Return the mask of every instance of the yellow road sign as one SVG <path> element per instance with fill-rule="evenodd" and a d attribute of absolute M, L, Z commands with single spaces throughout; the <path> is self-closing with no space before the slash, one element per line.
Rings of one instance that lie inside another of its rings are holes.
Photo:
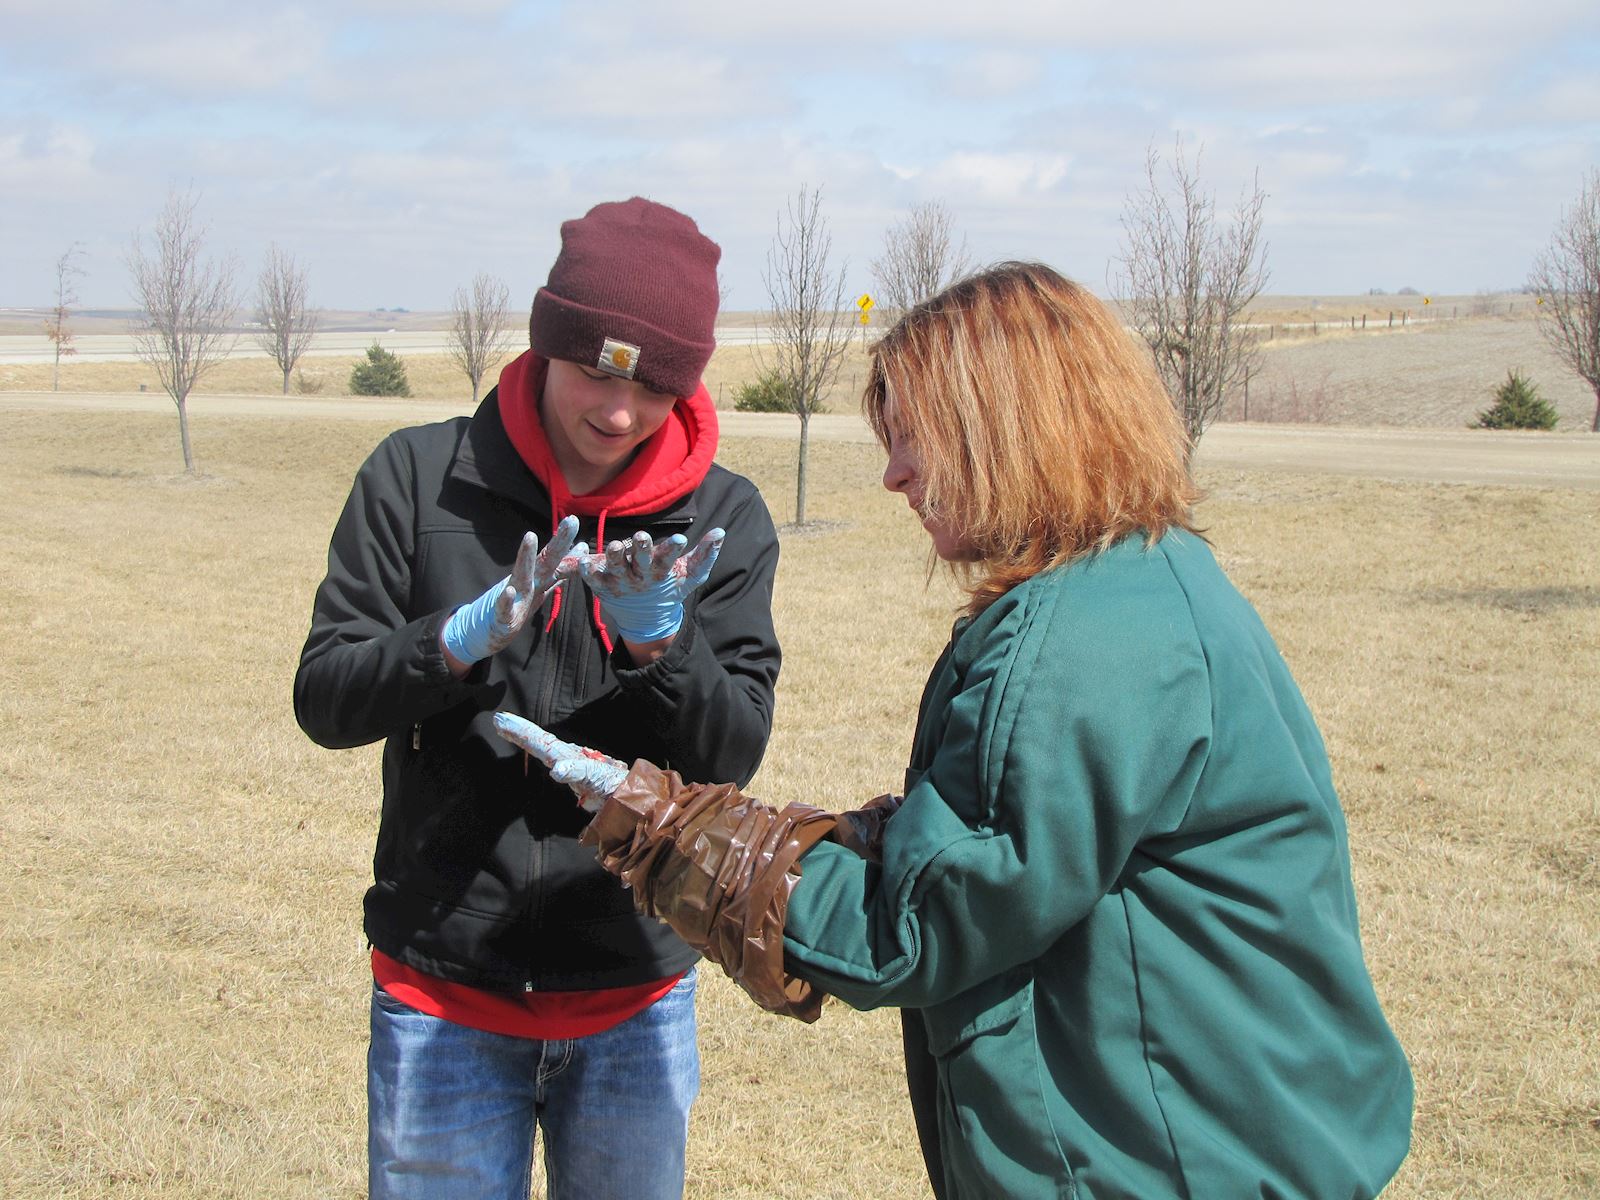
<path fill-rule="evenodd" d="M 873 307 L 874 301 L 869 294 L 864 294 L 857 300 L 857 305 L 865 313 Z"/>

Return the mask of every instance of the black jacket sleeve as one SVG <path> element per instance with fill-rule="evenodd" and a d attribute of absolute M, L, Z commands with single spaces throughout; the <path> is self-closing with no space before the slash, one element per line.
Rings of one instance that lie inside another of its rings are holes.
<path fill-rule="evenodd" d="M 774 524 L 758 492 L 752 486 L 723 523 L 727 538 L 711 577 L 687 602 L 683 627 L 665 655 L 645 667 L 634 667 L 620 643 L 611 662 L 621 686 L 641 701 L 658 736 L 671 752 L 669 766 L 691 781 L 746 785 L 759 767 L 770 733 L 781 656 L 770 611 L 779 547 Z"/>
<path fill-rule="evenodd" d="M 331 540 L 327 573 L 316 593 L 311 625 L 294 682 L 294 707 L 301 728 L 316 742 L 331 749 L 363 745 L 401 731 L 476 694 L 484 672 L 477 668 L 460 682 L 449 673 L 438 638 L 449 609 L 411 618 L 407 608 L 414 560 L 415 473 L 405 445 L 392 435 L 374 451 L 358 473 Z"/>

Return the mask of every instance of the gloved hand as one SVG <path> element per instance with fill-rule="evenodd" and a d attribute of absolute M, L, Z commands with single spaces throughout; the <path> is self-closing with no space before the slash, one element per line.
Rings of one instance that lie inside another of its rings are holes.
<path fill-rule="evenodd" d="M 903 797 L 885 793 L 870 800 L 860 808 L 839 813 L 837 824 L 829 835 L 829 839 L 843 846 L 869 862 L 881 863 L 884 826 L 897 811 L 903 802 Z"/>
<path fill-rule="evenodd" d="M 539 759 L 548 768 L 552 780 L 567 785 L 576 795 L 581 806 L 592 814 L 614 792 L 628 774 L 628 767 L 620 761 L 591 750 L 563 741 L 531 721 L 506 712 L 497 712 L 494 717 L 495 728 L 501 736 Z"/>
<path fill-rule="evenodd" d="M 631 539 L 609 543 L 604 552 L 578 556 L 577 572 L 599 598 L 603 617 L 628 643 L 647 644 L 677 633 L 684 618 L 683 600 L 709 577 L 726 533 L 720 527 L 707 532 L 691 552 L 685 554 L 687 539 L 677 534 L 657 546 L 646 532 L 636 532 Z"/>
<path fill-rule="evenodd" d="M 511 575 L 484 592 L 478 599 L 456 610 L 445 624 L 441 637 L 445 648 L 458 661 L 470 665 L 493 654 L 509 644 L 564 574 L 570 573 L 575 564 L 562 562 L 572 550 L 578 527 L 577 516 L 568 516 L 561 522 L 548 544 L 540 551 L 535 533 L 525 533 Z"/>

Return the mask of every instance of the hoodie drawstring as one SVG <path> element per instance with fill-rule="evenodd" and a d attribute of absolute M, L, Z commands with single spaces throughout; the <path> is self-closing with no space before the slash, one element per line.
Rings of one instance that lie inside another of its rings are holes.
<path fill-rule="evenodd" d="M 613 652 L 614 644 L 602 617 L 599 596 L 593 598 L 592 617 L 595 627 L 608 654 Z M 596 544 L 597 551 L 603 551 L 605 547 L 605 527 L 608 508 L 602 508 L 598 515 L 597 523 Z"/>

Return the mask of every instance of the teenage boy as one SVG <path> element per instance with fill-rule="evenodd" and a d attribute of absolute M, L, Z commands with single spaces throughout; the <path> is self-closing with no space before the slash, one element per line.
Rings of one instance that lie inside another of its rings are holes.
<path fill-rule="evenodd" d="M 382 813 L 364 919 L 373 968 L 368 1086 L 370 1195 L 380 1198 L 527 1198 L 538 1129 L 551 1200 L 680 1197 L 688 1111 L 698 1089 L 694 953 L 660 923 L 636 915 L 629 895 L 576 841 L 589 815 L 494 731 L 495 710 L 521 712 L 565 739 L 629 761 L 643 756 L 692 778 L 748 782 L 768 740 L 780 656 L 769 609 L 779 546 L 769 513 L 752 483 L 714 464 L 718 419 L 700 376 L 713 350 L 720 250 L 683 213 L 637 198 L 598 206 L 562 226 L 562 250 L 531 308 L 530 350 L 506 366 L 475 415 L 393 433 L 362 466 L 335 531 L 293 690 L 298 721 L 312 739 L 334 749 L 384 740 Z"/>

